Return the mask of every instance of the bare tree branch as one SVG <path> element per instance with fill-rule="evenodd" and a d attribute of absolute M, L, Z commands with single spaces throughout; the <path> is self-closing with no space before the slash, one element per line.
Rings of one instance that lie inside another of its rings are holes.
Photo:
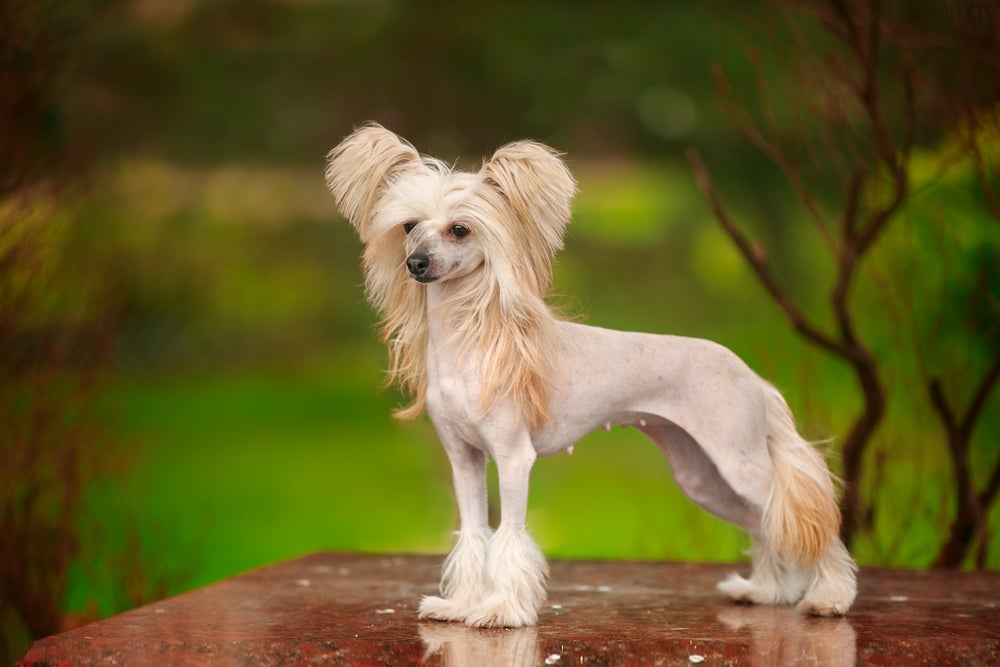
<path fill-rule="evenodd" d="M 935 567 L 956 567 L 960 565 L 971 543 L 978 538 L 981 546 L 980 555 L 990 533 L 986 521 L 987 510 L 995 498 L 1000 482 L 1000 460 L 995 466 L 983 490 L 977 493 L 971 472 L 969 454 L 973 433 L 983 408 L 1000 376 L 1000 348 L 998 348 L 990 365 L 977 386 L 963 416 L 959 418 L 944 393 L 943 384 L 939 379 L 932 380 L 929 387 L 931 402 L 946 429 L 948 450 L 953 462 L 956 484 L 957 510 L 946 540 L 943 544 L 934 563 Z M 981 554 L 976 562 L 983 560 Z"/>
<path fill-rule="evenodd" d="M 1000 489 L 1000 458 L 998 458 L 987 481 L 979 495 L 979 503 L 984 507 L 989 507 L 994 502 Z"/>
<path fill-rule="evenodd" d="M 879 361 L 858 333 L 858 317 L 851 298 L 863 264 L 912 194 L 910 176 L 913 147 L 940 130 L 957 133 L 963 145 L 956 149 L 959 158 L 971 158 L 990 212 L 1000 222 L 1000 201 L 991 164 L 980 141 L 980 122 L 993 122 L 997 97 L 996 26 L 1000 25 L 1000 11 L 987 5 L 971 7 L 914 11 L 878 0 L 789 0 L 812 24 L 789 23 L 793 74 L 817 93 L 802 99 L 820 99 L 820 105 L 791 103 L 790 116 L 782 127 L 762 75 L 756 78 L 762 106 L 755 121 L 747 107 L 732 102 L 728 82 L 717 72 L 717 80 L 725 84 L 726 109 L 734 126 L 778 168 L 819 233 L 836 265 L 827 300 L 835 325 L 825 331 L 799 307 L 773 269 L 765 249 L 748 237 L 728 213 L 698 152 L 686 153 L 692 172 L 721 226 L 788 321 L 805 339 L 850 364 L 863 397 L 862 409 L 850 426 L 842 446 L 844 486 L 842 535 L 847 543 L 866 522 L 869 511 L 860 489 L 866 450 L 886 411 L 886 394 L 880 378 Z M 976 387 L 963 414 L 948 400 L 942 380 L 931 380 L 918 335 L 914 334 L 920 369 L 934 411 L 943 423 L 954 463 L 959 512 L 939 560 L 961 561 L 974 540 L 979 539 L 981 562 L 989 534 L 985 516 L 1000 489 L 1000 460 L 991 472 L 984 488 L 977 492 L 969 464 L 972 435 L 995 385 L 1000 381 L 1000 352 Z M 821 190 L 805 176 L 810 166 L 831 167 L 840 181 L 839 224 L 827 225 Z M 957 74 L 926 57 L 939 55 L 973 64 Z M 747 56 L 759 71 L 760 54 L 749 47 Z M 819 130 L 823 152 L 814 152 L 815 130 Z M 817 25 L 825 33 L 813 42 Z"/>
<path fill-rule="evenodd" d="M 968 149 L 973 157 L 973 161 L 977 176 L 982 186 L 984 196 L 987 202 L 994 221 L 1000 224 L 1000 200 L 991 183 L 991 172 L 986 164 L 978 138 L 974 130 L 969 132 L 969 135 L 965 142 Z M 994 173 L 992 177 L 997 177 Z"/>
<path fill-rule="evenodd" d="M 835 251 L 836 245 L 827 228 L 814 196 L 809 191 L 803 182 L 800 171 L 779 147 L 765 139 L 758 129 L 750 124 L 740 127 L 741 133 L 779 168 L 808 213 L 829 250 Z"/>
<path fill-rule="evenodd" d="M 990 366 L 977 387 L 964 416 L 959 425 L 960 432 L 970 437 L 988 398 L 1000 377 L 1000 349 L 998 349 Z"/>
<path fill-rule="evenodd" d="M 849 240 L 855 238 L 860 200 L 864 185 L 867 181 L 868 171 L 859 163 L 850 176 L 845 195 L 845 205 L 842 220 L 842 227 L 841 231 L 842 237 Z"/>
<path fill-rule="evenodd" d="M 808 41 L 800 42 L 803 57 L 822 63 L 816 75 L 830 78 L 825 108 L 818 115 L 831 145 L 830 158 L 835 163 L 841 147 L 846 148 L 850 166 L 843 176 L 840 225 L 833 230 L 825 224 L 816 200 L 816 190 L 803 182 L 801 164 L 774 139 L 763 135 L 758 127 L 744 115 L 730 113 L 740 131 L 778 167 L 814 223 L 837 265 L 828 299 L 837 326 L 835 335 L 823 331 L 806 317 L 774 274 L 764 251 L 746 237 L 727 212 L 697 151 L 688 151 L 688 159 L 696 179 L 721 225 L 790 323 L 806 339 L 851 364 L 863 397 L 863 409 L 853 422 L 842 444 L 845 485 L 843 538 L 848 542 L 867 516 L 859 486 L 867 444 L 883 418 L 887 399 L 879 375 L 878 361 L 858 335 L 850 298 L 861 262 L 910 195 L 906 165 L 915 136 L 915 104 L 911 65 L 907 61 L 900 64 L 905 123 L 901 146 L 889 131 L 881 90 L 888 85 L 880 65 L 883 37 L 882 6 L 876 1 L 829 0 L 794 3 L 840 43 L 849 55 L 847 63 L 837 58 L 836 51 L 820 52 Z M 874 187 L 888 183 L 888 192 L 880 199 Z M 779 128 L 771 128 L 771 134 L 780 134 Z"/>
<path fill-rule="evenodd" d="M 716 217 L 770 295 L 779 306 L 791 324 L 805 337 L 822 348 L 841 356 L 847 356 L 847 351 L 842 345 L 825 334 L 810 322 L 781 285 L 771 270 L 766 254 L 761 247 L 751 242 L 734 222 L 722 202 L 714 186 L 709 173 L 698 151 L 690 148 L 686 154 L 698 185 L 709 201 Z"/>
<path fill-rule="evenodd" d="M 934 378 L 929 382 L 928 389 L 931 403 L 938 415 L 947 432 L 950 434 L 958 431 L 957 422 L 953 412 L 944 394 L 943 384 L 941 378 Z"/>

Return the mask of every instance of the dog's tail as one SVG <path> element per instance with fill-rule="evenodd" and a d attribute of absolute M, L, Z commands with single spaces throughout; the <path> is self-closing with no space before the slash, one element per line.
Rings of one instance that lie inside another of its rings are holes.
<path fill-rule="evenodd" d="M 765 540 L 783 556 L 806 565 L 814 564 L 826 550 L 831 541 L 837 539 L 841 519 L 834 482 L 823 454 L 798 433 L 791 411 L 779 391 L 768 383 L 764 382 L 767 410 L 767 440 L 775 475 L 770 497 L 764 510 L 762 526 Z"/>

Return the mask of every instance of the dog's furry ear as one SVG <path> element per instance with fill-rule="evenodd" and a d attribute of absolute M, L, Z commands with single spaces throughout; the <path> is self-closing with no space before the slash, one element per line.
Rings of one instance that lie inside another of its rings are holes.
<path fill-rule="evenodd" d="M 516 215 L 524 221 L 533 221 L 549 249 L 552 253 L 561 248 L 564 229 L 570 218 L 570 206 L 576 190 L 575 181 L 558 152 L 548 146 L 532 141 L 518 141 L 499 148 L 482 167 L 481 173 L 485 182 L 496 189 L 508 201 Z"/>
<path fill-rule="evenodd" d="M 325 175 L 326 183 L 342 215 L 350 221 L 357 231 L 363 243 L 368 241 L 368 224 L 374 206 L 393 173 L 406 166 L 420 161 L 419 154 L 413 146 L 394 133 L 373 122 L 357 129 L 328 153 Z"/>

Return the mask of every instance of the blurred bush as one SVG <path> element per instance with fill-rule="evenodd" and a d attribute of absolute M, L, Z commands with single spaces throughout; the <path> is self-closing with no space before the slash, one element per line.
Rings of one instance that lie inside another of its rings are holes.
<path fill-rule="evenodd" d="M 79 552 L 81 536 L 77 527 L 87 487 L 106 474 L 122 471 L 104 431 L 97 402 L 97 382 L 112 351 L 117 321 L 99 276 L 64 253 L 67 221 L 54 206 L 49 189 L 35 188 L 7 198 L 0 205 L 0 376 L 0 451 L 4 451 L 4 464 L 0 469 L 0 542 L 6 545 L 0 554 L 0 631 L 5 639 L 3 648 L 18 644 L 18 632 L 40 637 L 63 628 L 63 601 L 70 567 Z"/>

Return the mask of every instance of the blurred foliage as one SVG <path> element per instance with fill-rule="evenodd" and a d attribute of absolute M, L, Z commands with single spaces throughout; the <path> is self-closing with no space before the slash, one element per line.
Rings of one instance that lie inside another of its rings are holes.
<path fill-rule="evenodd" d="M 54 2 L 0 2 L 0 462 L 0 662 L 11 663 L 30 638 L 58 631 L 64 623 L 63 601 L 73 560 L 79 556 L 81 536 L 75 527 L 87 488 L 111 467 L 101 455 L 108 452 L 93 408 L 97 401 L 95 383 L 109 357 L 114 333 L 114 316 L 109 309 L 103 282 L 91 272 L 90 260 L 65 253 L 67 230 L 74 224 L 61 203 L 72 194 L 73 157 L 60 132 L 58 96 L 59 75 L 76 12 Z"/>
<path fill-rule="evenodd" d="M 982 360 L 981 372 L 953 376 L 951 384 L 963 384 L 961 391 L 945 390 L 941 376 L 925 373 L 907 387 L 886 387 L 885 378 L 898 366 L 909 366 L 908 355 L 923 363 L 922 349 L 899 346 L 890 352 L 872 345 L 887 325 L 885 316 L 864 293 L 879 285 L 860 280 L 861 274 L 884 251 L 878 242 L 897 225 L 915 224 L 899 215 L 914 197 L 910 162 L 916 152 L 947 140 L 955 145 L 947 156 L 936 151 L 935 160 L 967 161 L 974 166 L 985 217 L 1000 221 L 994 174 L 998 167 L 982 144 L 996 127 L 1000 68 L 994 55 L 1000 47 L 1000 12 L 995 6 L 921 2 L 902 5 L 871 0 L 811 0 L 779 3 L 776 17 L 766 21 L 746 52 L 754 75 L 736 88 L 724 67 L 716 70 L 721 104 L 740 133 L 778 167 L 787 181 L 790 206 L 776 226 L 789 229 L 813 227 L 813 241 L 772 254 L 773 245 L 743 231 L 742 216 L 733 216 L 695 148 L 688 153 L 700 188 L 709 199 L 717 219 L 788 321 L 803 337 L 852 368 L 862 402 L 838 447 L 843 462 L 842 537 L 851 548 L 858 533 L 871 533 L 878 487 L 866 490 L 870 467 L 866 455 L 885 420 L 887 406 L 898 392 L 923 397 L 943 430 L 941 442 L 951 464 L 956 511 L 934 566 L 958 567 L 977 546 L 976 565 L 984 566 L 992 533 L 985 519 L 1000 489 L 1000 460 L 988 471 L 986 485 L 977 486 L 970 475 L 969 452 L 979 450 L 991 440 L 973 441 L 979 421 L 1000 376 L 1000 350 L 991 331 L 962 328 L 962 335 L 978 338 L 996 351 Z M 810 308 L 772 256 L 787 256 L 807 247 L 823 248 L 828 256 L 815 273 L 827 276 L 826 298 L 813 300 Z M 917 335 L 924 322 L 909 317 L 896 341 Z M 907 298 L 882 307 L 906 311 Z M 944 258 L 924 254 L 921 263 L 940 263 Z M 965 62 L 958 76 L 947 63 Z M 949 225 L 940 218 L 931 225 Z"/>
<path fill-rule="evenodd" d="M 79 20 L 86 11 L 86 3 L 62 3 L 51 0 L 4 0 L 0 6 L 0 130 L 0 197 L 5 197 L 41 180 L 51 181 L 68 169 L 72 153 L 68 150 L 63 122 L 60 89 L 60 71 L 65 65 L 67 50 L 73 42 Z"/>
<path fill-rule="evenodd" d="M 109 2 L 93 30 L 90 56 L 101 77 L 77 99 L 92 136 L 106 135 L 98 126 L 114 125 L 109 149 L 141 148 L 187 164 L 242 160 L 313 163 L 331 140 L 365 119 L 379 119 L 430 152 L 449 158 L 480 155 L 515 136 L 528 136 L 575 147 L 574 153 L 662 155 L 691 133 L 710 144 L 724 123 L 709 110 L 708 58 L 726 53 L 733 32 L 740 32 L 739 12 L 754 10 L 745 3 L 722 3 L 710 10 L 696 4 L 628 3 L 616 6 L 601 2 L 432 2 L 283 2 L 279 0 L 219 0 L 212 2 L 145 0 Z"/>
<path fill-rule="evenodd" d="M 795 221 L 780 174 L 738 136 L 714 105 L 713 65 L 723 63 L 731 85 L 743 85 L 754 76 L 746 45 L 772 10 L 766 3 L 458 2 L 237 0 L 92 0 L 74 5 L 71 23 L 79 37 L 60 44 L 68 67 L 33 117 L 57 119 L 25 132 L 32 137 L 56 136 L 69 153 L 89 157 L 86 197 L 58 197 L 58 255 L 94 267 L 33 284 L 40 303 L 51 303 L 54 322 L 73 318 L 57 295 L 76 288 L 113 296 L 117 314 L 113 366 L 97 403 L 75 411 L 100 426 L 106 441 L 128 443 L 130 465 L 116 481 L 81 490 L 83 542 L 71 566 L 63 608 L 85 614 L 117 612 L 150 595 L 170 594 L 273 561 L 319 549 L 443 552 L 455 519 L 447 462 L 427 421 L 397 424 L 388 417 L 397 396 L 378 387 L 384 358 L 361 287 L 358 240 L 336 213 L 322 180 L 324 153 L 354 126 L 369 119 L 381 121 L 429 153 L 475 168 L 478 157 L 512 138 L 534 137 L 564 150 L 581 186 L 565 250 L 557 257 L 554 301 L 565 312 L 602 326 L 710 337 L 734 349 L 785 391 L 808 436 L 837 438 L 857 401 L 850 373 L 796 339 L 710 216 L 680 158 L 683 147 L 697 144 L 733 202 L 733 211 L 764 222 L 758 230 L 798 300 L 813 303 L 830 269 L 818 244 Z M 883 355 L 902 371 L 891 379 L 902 397 L 870 458 L 872 491 L 884 497 L 874 534 L 858 548 L 863 563 L 925 566 L 947 521 L 948 476 L 937 433 L 913 386 L 916 358 L 901 319 L 916 318 L 927 363 L 954 373 L 981 363 L 967 333 L 989 348 L 996 321 L 996 243 L 960 166 L 929 132 L 920 192 L 859 293 Z M 588 435 L 574 453 L 537 464 L 528 521 L 552 556 L 736 560 L 747 546 L 745 537 L 682 499 L 658 453 L 633 432 Z M 142 578 L 112 578 L 128 559 L 141 564 Z M 994 440 L 1000 426 L 991 413 L 978 437 Z M 770 72 L 781 94 L 797 94 L 777 70 Z M 900 291 L 911 296 L 912 310 L 896 312 Z M 966 212 L 959 228 L 946 222 L 959 206 Z M 1000 555 L 994 543 L 988 563 L 996 568 Z"/>
<path fill-rule="evenodd" d="M 909 165 L 913 194 L 901 213 L 901 220 L 882 240 L 868 272 L 868 289 L 859 297 L 867 311 L 881 313 L 869 328 L 880 358 L 887 359 L 888 380 L 894 398 L 890 410 L 891 432 L 878 440 L 869 468 L 874 474 L 870 483 L 881 526 L 866 541 L 881 561 L 891 553 L 901 553 L 902 560 L 929 566 L 941 545 L 944 529 L 956 512 L 955 484 L 948 476 L 956 463 L 949 458 L 943 424 L 927 406 L 930 383 L 938 381 L 958 411 L 964 410 L 999 350 L 1000 339 L 1000 219 L 987 198 L 1000 187 L 997 175 L 1000 164 L 1000 114 L 984 117 L 976 138 L 989 171 L 980 173 L 964 139 L 950 135 L 934 146 L 918 151 Z M 996 435 L 1000 430 L 1000 412 L 993 394 L 976 425 L 968 455 L 974 486 L 982 490 L 1000 460 Z M 988 568 L 998 567 L 996 526 L 1000 525 L 1000 507 L 987 505 L 989 533 L 982 548 Z M 923 484 L 912 489 L 900 480 L 885 484 L 893 475 L 886 467 L 907 461 Z M 920 508 L 916 516 L 936 517 L 941 527 L 922 538 L 912 535 L 923 531 L 909 514 L 914 506 Z M 975 564 L 979 558 L 969 553 L 965 562 Z"/>
<path fill-rule="evenodd" d="M 0 565 L 0 658 L 14 659 L 25 637 L 46 635 L 64 628 L 63 598 L 66 593 L 71 566 L 81 553 L 81 542 L 88 538 L 76 526 L 90 486 L 123 470 L 121 451 L 113 446 L 101 421 L 98 383 L 111 354 L 117 320 L 105 284 L 89 260 L 67 254 L 65 240 L 73 221 L 55 200 L 59 186 L 23 186 L 0 204 L 0 378 L 0 451 L 4 462 L 0 469 Z"/>

